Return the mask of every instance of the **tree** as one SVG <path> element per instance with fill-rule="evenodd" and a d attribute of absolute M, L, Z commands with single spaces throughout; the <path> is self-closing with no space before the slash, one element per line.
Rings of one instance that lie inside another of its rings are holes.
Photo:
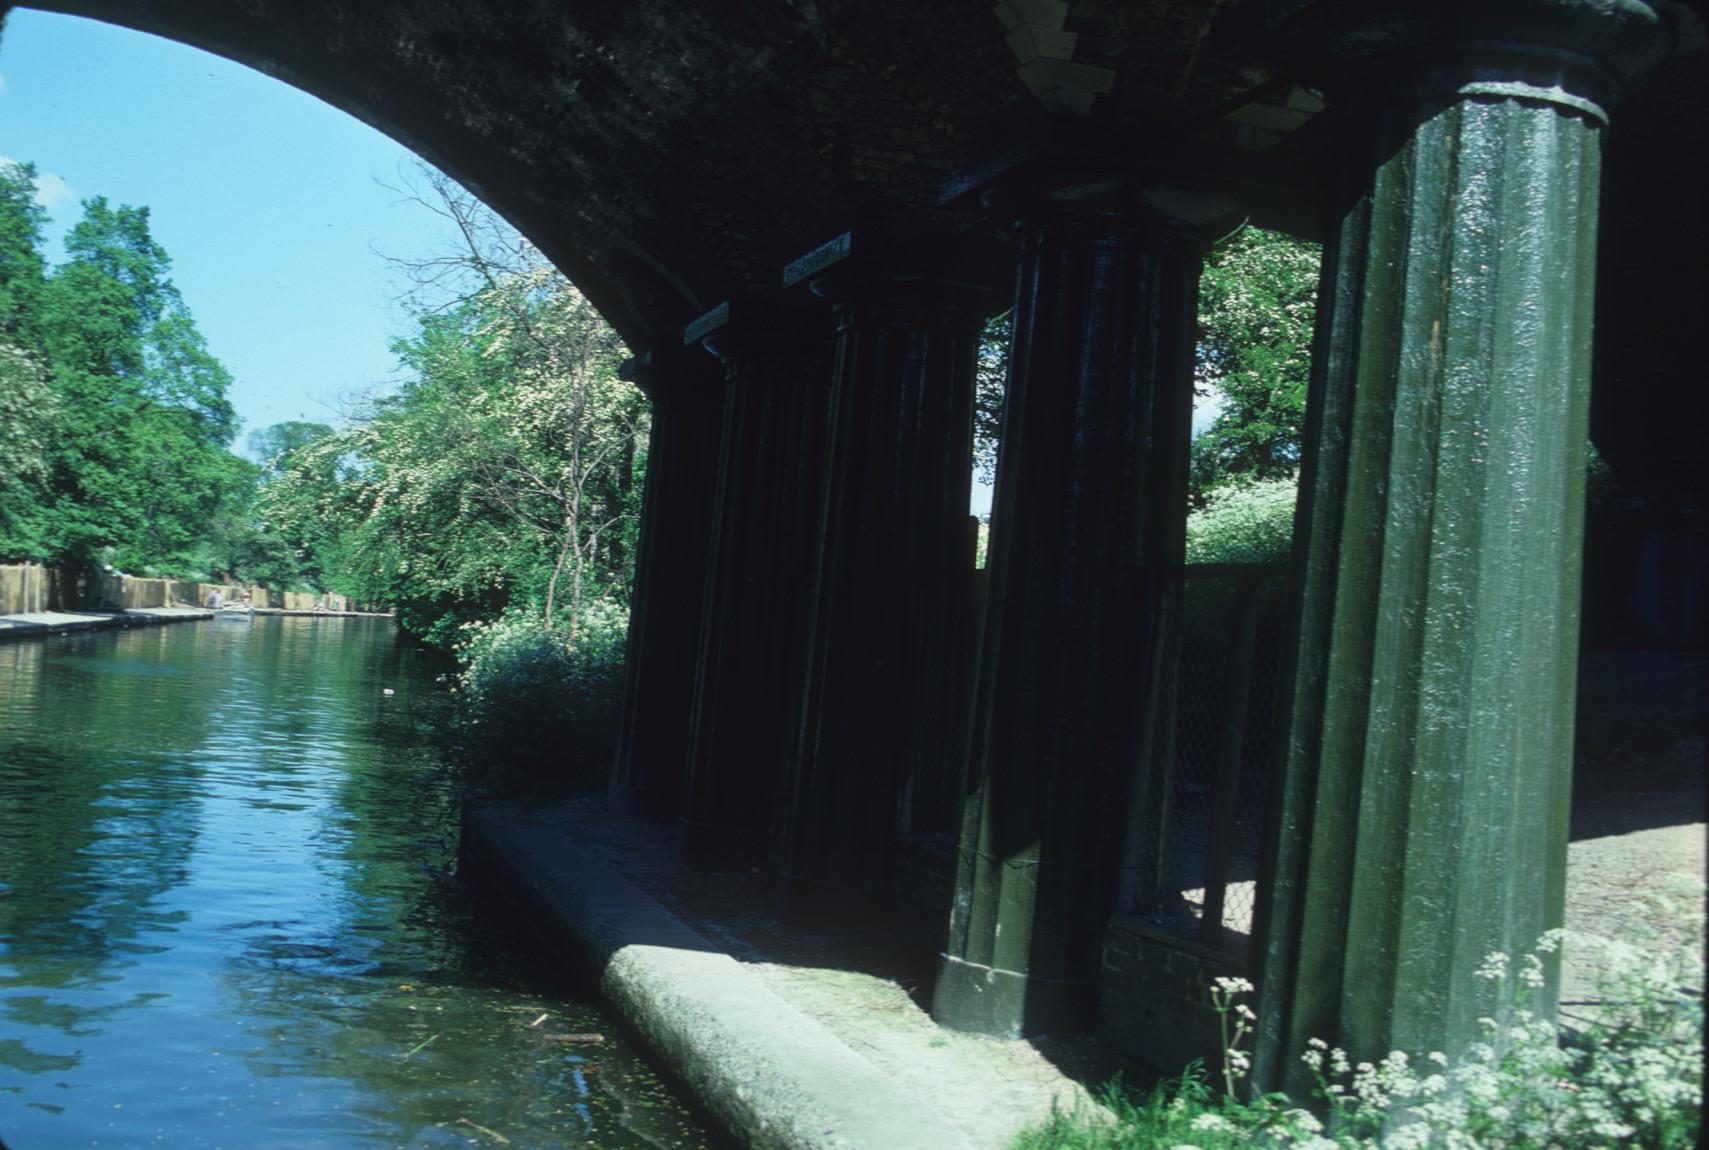
<path fill-rule="evenodd" d="M 286 421 L 252 432 L 246 441 L 250 452 L 258 458 L 265 473 L 275 476 L 284 469 L 293 453 L 324 437 L 333 434 L 333 429 L 328 424 L 306 421 Z"/>
<path fill-rule="evenodd" d="M 989 485 L 995 482 L 998 447 L 1001 438 L 1004 397 L 1006 392 L 1012 324 L 1011 313 L 1006 312 L 987 321 L 981 334 L 976 365 L 974 415 L 974 469 L 981 482 Z"/>
<path fill-rule="evenodd" d="M 1220 397 L 1221 410 L 1209 428 L 1193 444 L 1191 489 L 1194 506 L 1203 506 L 1211 490 L 1228 484 L 1294 477 L 1298 469 L 1315 319 L 1319 248 L 1281 234 L 1250 227 L 1208 256 L 1201 281 L 1196 385 L 1201 395 Z"/>
<path fill-rule="evenodd" d="M 45 281 L 45 266 L 41 250 L 46 213 L 36 200 L 35 167 L 27 164 L 0 164 L 0 342 L 34 353 L 40 352 L 40 320 L 41 296 Z"/>
<path fill-rule="evenodd" d="M 348 428 L 292 450 L 261 496 L 265 517 L 293 540 L 339 559 L 335 579 L 350 595 L 397 604 L 402 623 L 431 641 L 450 644 L 464 624 L 492 619 L 508 607 L 530 602 L 549 630 L 556 615 L 567 616 L 571 641 L 592 597 L 626 599 L 630 550 L 622 544 L 636 517 L 646 406 L 638 391 L 616 377 L 622 344 L 585 299 L 526 242 L 454 184 L 430 173 L 416 200 L 455 221 L 464 246 L 440 259 L 403 265 L 417 284 L 418 332 L 394 345 L 409 377 L 396 394 L 372 402 Z"/>
<path fill-rule="evenodd" d="M 243 485 L 242 464 L 226 449 L 238 422 L 228 399 L 229 375 L 209 351 L 169 277 L 170 259 L 149 233 L 147 208 L 111 207 L 102 197 L 85 201 L 83 217 L 66 238 L 67 262 L 42 276 L 41 213 L 26 197 L 34 170 L 16 165 L 0 171 L 0 325 L 20 346 L 25 359 L 10 358 L 6 370 L 14 384 L 5 431 L 11 460 L 24 458 L 17 445 L 32 439 L 39 447 L 28 497 L 8 508 L 1 542 L 8 553 L 85 562 L 110 547 L 121 565 L 134 570 L 193 571 L 212 514 Z M 31 430 L 23 431 L 23 409 L 31 412 Z"/>
<path fill-rule="evenodd" d="M 32 544 L 31 516 L 44 500 L 50 467 L 48 449 L 57 419 L 57 402 L 37 360 L 21 349 L 0 342 L 0 556 L 33 559 L 48 558 Z"/>

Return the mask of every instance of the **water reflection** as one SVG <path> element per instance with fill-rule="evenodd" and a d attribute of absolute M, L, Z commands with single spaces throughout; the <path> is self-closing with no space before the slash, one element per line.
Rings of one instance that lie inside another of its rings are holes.
<path fill-rule="evenodd" d="M 455 787 L 432 751 L 443 666 L 376 623 L 279 618 L 164 627 L 0 644 L 0 1134 L 14 1150 L 69 1144 L 276 1147 L 516 1146 L 703 1147 L 706 1138 L 590 1008 L 542 989 L 554 983 L 477 922 L 452 878 Z M 584 1032 L 605 1032 L 600 1044 L 563 1041 Z"/>

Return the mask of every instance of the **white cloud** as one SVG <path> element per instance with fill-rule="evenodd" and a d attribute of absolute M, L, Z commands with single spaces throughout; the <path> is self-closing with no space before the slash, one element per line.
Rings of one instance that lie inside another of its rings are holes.
<path fill-rule="evenodd" d="M 4 74 L 0 72 L 0 93 L 4 92 L 6 86 L 6 82 Z"/>
<path fill-rule="evenodd" d="M 50 212 L 56 211 L 63 207 L 73 206 L 79 202 L 79 196 L 67 182 L 56 174 L 38 171 L 34 182 L 36 190 L 35 198 L 38 204 Z M 18 161 L 4 155 L 0 155 L 0 166 L 16 164 Z"/>
<path fill-rule="evenodd" d="M 36 199 L 42 206 L 50 211 L 55 211 L 62 207 L 75 205 L 79 198 L 76 192 L 60 177 L 52 173 L 39 173 L 36 179 Z"/>

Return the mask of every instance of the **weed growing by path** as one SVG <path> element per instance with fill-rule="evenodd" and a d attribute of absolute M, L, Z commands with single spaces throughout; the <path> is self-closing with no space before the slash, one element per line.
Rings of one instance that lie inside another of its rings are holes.
<path fill-rule="evenodd" d="M 1218 979 L 1211 1001 L 1222 1021 L 1224 1054 L 1216 1086 L 1199 1063 L 1136 1099 L 1112 1083 L 1101 1098 L 1109 1113 L 1061 1113 L 1016 1141 L 1013 1150 L 1227 1150 L 1250 1146 L 1318 1150 L 1585 1150 L 1623 1148 L 1682 1150 L 1696 1146 L 1701 1129 L 1704 1019 L 1699 955 L 1693 947 L 1664 948 L 1552 931 L 1516 963 L 1503 954 L 1491 954 L 1476 975 L 1499 985 L 1512 1009 L 1482 1021 L 1485 1034 L 1454 1059 L 1435 1051 L 1418 1060 L 1396 1050 L 1377 1063 L 1354 1063 L 1345 1052 L 1315 1038 L 1300 1055 L 1318 1083 L 1309 1105 L 1280 1094 L 1254 1096 L 1244 1082 L 1251 1062 L 1240 1044 L 1250 1035 L 1254 1014 L 1242 1000 L 1253 988 L 1242 979 Z M 1544 961 L 1566 944 L 1595 968 L 1600 996 L 1598 1016 L 1582 1030 L 1567 1029 L 1539 1013 L 1539 998 L 1545 991 Z M 1698 897 L 1678 889 L 1657 897 L 1657 913 L 1677 919 Z"/>

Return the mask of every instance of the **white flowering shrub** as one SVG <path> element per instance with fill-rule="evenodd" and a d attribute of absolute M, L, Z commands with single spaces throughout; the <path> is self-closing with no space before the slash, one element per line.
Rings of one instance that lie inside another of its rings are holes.
<path fill-rule="evenodd" d="M 568 626 L 547 629 L 538 610 L 512 609 L 490 623 L 467 625 L 457 651 L 465 665 L 458 681 L 460 727 L 477 782 L 492 788 L 549 783 L 556 787 L 599 784 L 608 768 L 617 729 L 623 684 L 628 612 L 621 604 L 602 599 L 585 601 L 571 641 Z"/>
<path fill-rule="evenodd" d="M 1018 1139 L 1014 1150 L 1226 1150 L 1250 1146 L 1307 1150 L 1688 1150 L 1699 1145 L 1703 1092 L 1703 1009 L 1699 947 L 1634 944 L 1554 930 L 1516 963 L 1501 954 L 1490 955 L 1476 975 L 1501 985 L 1511 1006 L 1501 1017 L 1482 1019 L 1485 1035 L 1454 1059 L 1434 1051 L 1419 1060 L 1396 1050 L 1378 1062 L 1353 1062 L 1345 1051 L 1313 1038 L 1301 1056 L 1318 1083 L 1310 1106 L 1276 1093 L 1254 1099 L 1241 1087 L 1251 1064 L 1242 1046 L 1256 1018 L 1243 999 L 1253 988 L 1241 979 L 1217 979 L 1210 998 L 1222 1021 L 1224 1053 L 1220 1090 L 1214 1089 L 1198 1064 L 1134 1102 L 1113 1083 L 1103 1100 L 1118 1120 L 1064 1113 Z M 1565 1028 L 1538 1013 L 1538 997 L 1545 992 L 1544 959 L 1565 945 L 1595 969 L 1600 996 L 1596 1017 L 1582 1029 Z M 1657 897 L 1658 913 L 1677 923 L 1683 906 L 1701 906 L 1701 885 L 1690 895 L 1678 887 Z M 1701 939 L 1702 914 L 1695 910 L 1696 938 Z"/>
<path fill-rule="evenodd" d="M 1188 513 L 1186 528 L 1186 556 L 1189 563 L 1247 563 L 1286 562 L 1290 554 L 1298 486 L 1295 478 L 1279 478 L 1217 488 L 1209 493 L 1205 506 Z"/>

